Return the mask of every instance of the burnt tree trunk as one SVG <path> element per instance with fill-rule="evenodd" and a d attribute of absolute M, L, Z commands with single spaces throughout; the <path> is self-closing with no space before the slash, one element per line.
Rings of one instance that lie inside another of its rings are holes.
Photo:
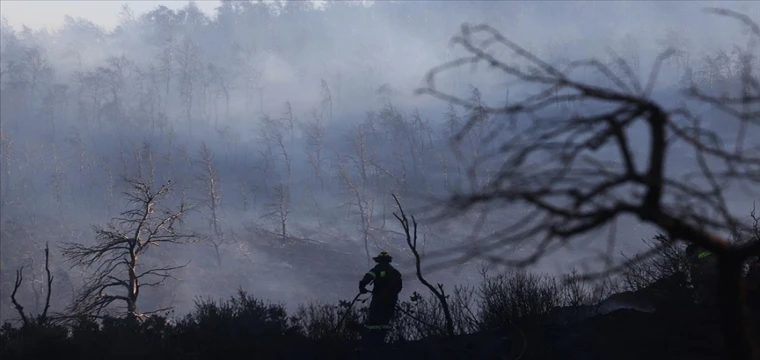
<path fill-rule="evenodd" d="M 753 355 L 753 342 L 750 338 L 750 329 L 748 321 L 749 315 L 746 302 L 746 292 L 744 287 L 742 270 L 743 260 L 728 256 L 722 256 L 718 261 L 720 280 L 718 286 L 718 302 L 720 306 L 722 318 L 722 327 L 725 352 L 728 359 L 747 360 L 759 360 L 760 356 L 756 343 Z"/>
<path fill-rule="evenodd" d="M 137 271 L 137 250 L 134 245 L 130 250 L 130 254 L 128 269 L 129 273 L 128 275 L 129 283 L 127 305 L 127 309 L 128 315 L 137 315 L 137 308 L 136 304 L 139 293 L 139 287 Z"/>

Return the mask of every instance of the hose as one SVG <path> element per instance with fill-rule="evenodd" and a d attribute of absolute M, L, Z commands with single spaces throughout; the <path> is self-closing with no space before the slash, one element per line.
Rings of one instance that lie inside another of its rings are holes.
<path fill-rule="evenodd" d="M 336 327 L 333 331 L 338 331 L 343 322 L 351 311 L 351 310 L 353 306 L 362 294 L 361 292 L 356 295 L 347 308 L 345 312 L 338 322 L 336 323 Z M 365 302 L 368 298 L 363 300 L 361 302 Z"/>
<path fill-rule="evenodd" d="M 345 312 L 338 322 L 336 323 L 336 327 L 333 331 L 337 331 L 345 320 L 350 312 L 352 308 L 362 294 L 361 292 L 356 295 L 347 308 Z M 397 304 L 395 306 L 396 310 L 401 312 L 416 321 L 431 328 L 434 328 L 434 326 L 418 318 L 407 311 Z M 368 298 L 362 300 L 362 304 L 368 300 L 372 297 L 372 291 L 368 290 L 367 292 L 370 294 Z"/>

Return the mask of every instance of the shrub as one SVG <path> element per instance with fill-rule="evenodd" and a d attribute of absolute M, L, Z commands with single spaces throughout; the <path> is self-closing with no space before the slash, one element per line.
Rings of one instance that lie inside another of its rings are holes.
<path fill-rule="evenodd" d="M 511 321 L 538 319 L 542 315 L 547 314 L 552 308 L 563 305 L 561 287 L 555 279 L 546 275 L 531 274 L 524 271 L 520 271 L 498 274 L 491 277 L 485 271 L 481 272 L 483 279 L 479 289 L 481 330 L 493 330 L 502 329 Z"/>
<path fill-rule="evenodd" d="M 0 358 L 5 359 L 20 359 L 24 358 L 37 359 L 52 358 L 60 354 L 76 354 L 74 347 L 67 340 L 68 330 L 63 326 L 51 324 L 47 322 L 40 323 L 36 321 L 32 321 L 20 327 L 15 327 L 8 322 L 4 323 L 0 329 Z"/>
<path fill-rule="evenodd" d="M 334 305 L 318 302 L 299 306 L 295 316 L 297 323 L 307 337 L 316 340 L 341 341 L 349 341 L 358 340 L 361 335 L 360 327 L 363 322 L 364 315 L 366 312 L 366 308 L 360 308 L 356 303 L 352 304 L 348 301 L 340 301 L 338 305 Z"/>

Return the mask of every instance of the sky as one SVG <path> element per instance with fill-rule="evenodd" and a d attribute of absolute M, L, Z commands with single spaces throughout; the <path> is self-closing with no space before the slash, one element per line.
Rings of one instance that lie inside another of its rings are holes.
<path fill-rule="evenodd" d="M 171 9 L 178 9 L 184 7 L 189 1 L 155 1 L 151 0 L 131 1 L 64 1 L 30 0 L 19 1 L 13 0 L 1 0 L 0 5 L 0 14 L 7 19 L 10 25 L 19 30 L 23 24 L 33 29 L 45 27 L 52 30 L 62 25 L 64 21 L 64 15 L 69 15 L 75 18 L 86 18 L 101 26 L 110 29 L 118 23 L 119 13 L 124 3 L 128 4 L 136 14 L 147 12 L 159 5 L 163 5 Z M 195 1 L 199 8 L 208 14 L 212 14 L 221 1 Z"/>

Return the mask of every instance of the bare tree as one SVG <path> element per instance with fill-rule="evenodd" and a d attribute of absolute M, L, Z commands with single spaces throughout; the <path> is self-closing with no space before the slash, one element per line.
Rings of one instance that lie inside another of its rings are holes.
<path fill-rule="evenodd" d="M 185 265 L 145 266 L 141 258 L 150 248 L 162 245 L 184 243 L 196 239 L 195 234 L 179 232 L 174 229 L 174 225 L 181 225 L 181 220 L 189 209 L 182 203 L 174 210 L 161 206 L 167 201 L 173 185 L 171 181 L 155 190 L 149 182 L 133 179 L 125 179 L 130 188 L 124 194 L 131 207 L 109 223 L 107 227 L 94 226 L 97 241 L 92 245 L 66 243 L 63 250 L 64 257 L 75 265 L 93 270 L 70 309 L 75 314 L 98 314 L 115 302 L 124 302 L 128 316 L 141 316 L 148 313 L 138 313 L 137 302 L 141 289 L 160 286 L 171 276 L 171 272 Z"/>
<path fill-rule="evenodd" d="M 62 211 L 63 207 L 63 194 L 66 175 L 58 153 L 58 151 L 55 145 L 52 145 L 53 157 L 53 167 L 51 177 L 51 184 L 53 188 L 55 197 L 55 204 L 59 211 Z"/>
<path fill-rule="evenodd" d="M 251 202 L 251 206 L 256 206 L 256 195 L 258 194 L 259 186 L 249 184 L 244 175 L 237 175 L 239 192 L 243 205 L 243 210 L 247 212 L 249 205 L 249 201 Z"/>
<path fill-rule="evenodd" d="M 293 115 L 292 106 L 290 102 L 286 101 L 284 105 L 284 109 L 282 115 L 281 121 L 286 127 L 289 134 L 289 145 L 292 146 L 294 142 L 295 138 L 294 139 L 295 133 L 295 127 L 299 120 Z"/>
<path fill-rule="evenodd" d="M 322 118 L 326 117 L 329 122 L 331 123 L 333 119 L 333 106 L 332 95 L 329 87 L 326 80 L 322 79 L 320 84 L 321 86 L 320 97 L 321 95 Z"/>
<path fill-rule="evenodd" d="M 145 70 L 136 65 L 134 70 L 136 74 L 137 80 L 138 105 L 137 106 L 139 113 L 149 121 L 150 133 L 154 135 L 157 128 L 163 128 L 159 120 L 162 114 L 161 105 L 162 101 L 159 80 L 159 70 L 151 63 Z"/>
<path fill-rule="evenodd" d="M 86 182 L 88 178 L 86 171 L 87 169 L 86 154 L 84 142 L 80 132 L 75 128 L 71 136 L 67 137 L 65 141 L 73 146 L 76 153 L 77 161 L 77 169 L 79 173 L 79 187 L 82 193 L 86 193 L 85 190 Z"/>
<path fill-rule="evenodd" d="M 223 95 L 225 102 L 225 119 L 229 119 L 230 115 L 230 108 L 231 94 L 234 89 L 234 79 L 237 74 L 233 71 L 227 68 L 221 68 L 217 66 L 213 66 L 213 74 L 215 77 L 216 89 L 217 95 Z"/>
<path fill-rule="evenodd" d="M 205 66 L 198 66 L 196 75 L 199 81 L 200 86 L 199 91 L 199 95 L 198 110 L 208 125 L 211 123 L 211 115 L 209 109 L 209 105 L 213 106 L 214 118 L 214 127 L 218 127 L 218 111 L 217 96 L 212 91 L 212 87 L 215 81 L 214 68 L 213 64 L 210 63 Z"/>
<path fill-rule="evenodd" d="M 29 83 L 30 97 L 33 101 L 37 101 L 36 94 L 37 89 L 43 84 L 52 79 L 53 70 L 45 56 L 37 47 L 27 48 L 24 53 L 23 60 L 29 75 L 28 79 Z"/>
<path fill-rule="evenodd" d="M 312 121 L 308 121 L 300 123 L 303 132 L 306 138 L 305 142 L 306 146 L 305 148 L 309 162 L 312 167 L 315 176 L 319 182 L 321 191 L 324 191 L 324 185 L 325 185 L 322 172 L 325 130 L 323 117 L 313 108 L 311 115 Z"/>
<path fill-rule="evenodd" d="M 741 268 L 747 259 L 760 253 L 760 241 L 738 243 L 730 241 L 734 234 L 749 226 L 729 208 L 724 191 L 743 184 L 748 196 L 756 197 L 760 188 L 760 147 L 755 143 L 744 147 L 744 135 L 760 128 L 760 112 L 753 110 L 760 102 L 760 82 L 749 60 L 745 62 L 741 95 L 718 96 L 703 92 L 692 86 L 690 99 L 713 105 L 725 114 L 724 132 L 734 120 L 738 120 L 738 135 L 734 147 L 723 144 L 721 134 L 703 125 L 702 119 L 683 105 L 670 110 L 651 98 L 661 64 L 675 52 L 670 50 L 658 55 L 646 85 L 641 85 L 623 59 L 618 62 L 622 70 L 617 73 L 596 60 L 573 61 L 561 71 L 508 39 L 488 25 L 464 26 L 454 41 L 470 55 L 433 68 L 426 76 L 427 85 L 418 91 L 471 109 L 478 105 L 439 89 L 435 81 L 440 73 L 463 66 L 482 63 L 528 84 L 535 91 L 520 101 L 501 107 L 484 106 L 485 112 L 518 115 L 521 123 L 514 132 L 501 134 L 495 150 L 479 156 L 471 167 L 492 166 L 497 171 L 491 180 L 451 199 L 450 206 L 463 212 L 476 204 L 497 202 L 508 205 L 525 205 L 529 209 L 487 239 L 491 240 L 479 253 L 467 252 L 459 261 L 481 256 L 493 261 L 519 266 L 531 264 L 580 235 L 604 229 L 610 229 L 607 259 L 611 258 L 615 243 L 614 224 L 620 216 L 631 215 L 662 230 L 668 237 L 696 244 L 712 251 L 719 257 L 720 302 L 723 313 L 725 343 L 728 359 L 750 359 L 752 352 L 746 330 Z M 678 141 L 693 151 L 696 171 L 681 175 L 668 166 L 667 158 L 678 155 L 671 150 Z M 508 259 L 491 253 L 501 247 L 522 243 L 531 239 L 537 240 L 534 251 L 523 259 Z M 553 112 L 547 107 L 557 101 L 586 100 L 594 113 Z M 584 68 L 596 71 L 606 79 L 607 86 L 573 79 L 573 71 Z M 725 10 L 711 11 L 740 20 L 749 28 L 751 36 L 760 39 L 760 28 L 748 16 Z M 505 46 L 526 63 L 518 64 L 498 59 L 489 51 L 493 45 Z M 632 145 L 632 128 L 639 126 L 649 129 L 648 150 Z M 477 123 L 470 118 L 454 139 L 459 142 Z M 607 272 L 619 270 L 629 264 L 609 267 Z M 659 251 L 659 245 L 643 255 Z M 611 153 L 616 154 L 617 160 L 608 158 Z"/>
<path fill-rule="evenodd" d="M 276 154 L 282 156 L 285 167 L 285 174 L 287 178 L 287 186 L 291 186 L 292 178 L 291 159 L 287 150 L 284 139 L 284 132 L 287 127 L 286 118 L 273 118 L 268 115 L 264 115 L 262 118 L 260 137 L 266 147 L 266 151 L 263 155 L 268 159 L 272 159 L 275 155 L 273 147 L 278 149 L 279 154 Z"/>
<path fill-rule="evenodd" d="M 55 141 L 57 132 L 56 125 L 67 112 L 66 105 L 66 92 L 68 88 L 68 85 L 62 84 L 54 84 L 47 89 L 47 93 L 43 96 L 42 105 L 42 114 L 48 119 L 50 126 L 52 140 Z"/>
<path fill-rule="evenodd" d="M 0 200 L 0 206 L 5 207 L 6 202 L 10 202 L 11 196 L 10 196 L 12 188 L 11 183 L 12 168 L 14 151 L 13 142 L 6 129 L 0 129 L 0 167 L 2 170 L 2 181 L 0 181 L 0 188 L 2 188 L 2 200 Z"/>
<path fill-rule="evenodd" d="M 285 143 L 283 132 L 287 126 L 290 126 L 291 134 L 291 140 L 293 136 L 292 131 L 293 120 L 292 113 L 290 110 L 290 104 L 286 102 L 286 111 L 283 118 L 282 118 L 277 121 L 278 127 L 278 131 L 273 131 L 274 139 L 280 150 L 286 170 L 287 184 L 288 188 L 292 186 L 292 171 L 291 158 L 288 151 L 288 147 Z"/>
<path fill-rule="evenodd" d="M 230 161 L 230 155 L 234 155 L 232 160 L 236 162 L 238 155 L 236 150 L 240 141 L 240 134 L 234 131 L 229 125 L 219 128 L 217 126 L 217 133 L 220 140 L 224 142 L 225 146 L 225 161 Z"/>
<path fill-rule="evenodd" d="M 172 35 L 168 35 L 163 42 L 161 48 L 161 52 L 157 56 L 157 60 L 160 62 L 156 72 L 163 78 L 164 92 L 164 108 L 163 112 L 167 114 L 169 113 L 170 106 L 169 97 L 170 99 L 171 85 L 175 70 L 173 66 L 174 62 L 173 60 L 176 55 L 175 52 L 175 43 L 176 41 Z"/>
<path fill-rule="evenodd" d="M 415 109 L 412 114 L 409 126 L 413 130 L 409 132 L 409 143 L 414 161 L 415 171 L 415 175 L 427 186 L 427 178 L 424 172 L 424 165 L 430 160 L 434 161 L 433 156 L 436 153 L 433 149 L 433 130 L 428 121 L 422 117 L 418 109 Z"/>
<path fill-rule="evenodd" d="M 290 203 L 290 188 L 285 184 L 279 183 L 274 189 L 272 201 L 266 204 L 266 213 L 260 217 L 271 219 L 277 224 L 277 230 L 280 234 L 283 244 L 287 241 L 287 223 L 288 217 L 291 211 L 289 203 Z"/>
<path fill-rule="evenodd" d="M 404 150 L 407 147 L 404 141 L 408 136 L 409 131 L 407 121 L 403 114 L 395 107 L 389 103 L 379 112 L 378 121 L 382 128 L 386 130 L 386 140 L 392 144 L 392 154 L 394 162 L 400 167 L 398 176 L 391 176 L 401 188 L 406 188 L 408 184 L 408 177 L 407 154 Z M 391 175 L 390 171 L 388 174 Z"/>
<path fill-rule="evenodd" d="M 252 112 L 253 92 L 254 89 L 259 90 L 260 107 L 258 111 L 263 112 L 263 83 L 264 71 L 260 66 L 259 57 L 260 57 L 258 49 L 254 46 L 248 47 L 235 46 L 234 51 L 235 52 L 234 59 L 237 71 L 236 74 L 239 75 L 239 80 L 242 84 L 242 88 L 245 98 L 244 102 L 245 106 L 245 111 L 249 113 Z"/>
<path fill-rule="evenodd" d="M 178 71 L 180 95 L 184 113 L 188 125 L 188 133 L 192 136 L 192 110 L 194 102 L 194 92 L 195 92 L 198 68 L 198 47 L 195 41 L 189 38 L 185 38 L 174 50 L 175 60 L 179 67 Z"/>
<path fill-rule="evenodd" d="M 367 179 L 364 164 L 365 154 L 361 152 L 353 156 L 342 157 L 338 154 L 338 172 L 343 185 L 350 194 L 349 195 L 353 201 L 348 202 L 349 212 L 351 207 L 356 206 L 360 215 L 364 246 L 368 264 L 371 263 L 371 256 L 369 250 L 369 245 L 370 231 L 372 227 L 372 222 L 374 205 L 374 201 L 369 195 L 367 189 Z M 359 175 L 358 179 L 354 179 L 346 163 L 349 159 L 357 169 Z M 360 148 L 363 150 L 363 142 Z"/>
<path fill-rule="evenodd" d="M 146 182 L 151 185 L 156 181 L 156 171 L 157 165 L 153 147 L 148 140 L 143 140 L 141 147 L 134 149 L 134 156 L 136 164 L 137 178 L 141 179 L 145 179 Z"/>
<path fill-rule="evenodd" d="M 221 225 L 220 214 L 221 200 L 222 202 L 221 183 L 213 162 L 213 154 L 204 141 L 201 147 L 200 154 L 200 159 L 195 163 L 201 168 L 196 178 L 202 195 L 199 199 L 205 210 L 210 233 L 208 241 L 214 249 L 217 263 L 217 266 L 221 266 L 222 261 L 220 251 L 221 246 L 225 243 L 225 235 Z"/>
<path fill-rule="evenodd" d="M 107 59 L 108 67 L 101 67 L 97 68 L 96 72 L 102 84 L 100 84 L 109 96 L 110 98 L 103 103 L 98 109 L 97 116 L 99 126 L 102 126 L 101 119 L 111 120 L 118 130 L 122 128 L 123 122 L 131 117 L 131 113 L 126 111 L 126 99 L 128 96 L 127 80 L 131 77 L 133 65 L 131 61 L 122 56 L 120 57 L 111 57 Z"/>

